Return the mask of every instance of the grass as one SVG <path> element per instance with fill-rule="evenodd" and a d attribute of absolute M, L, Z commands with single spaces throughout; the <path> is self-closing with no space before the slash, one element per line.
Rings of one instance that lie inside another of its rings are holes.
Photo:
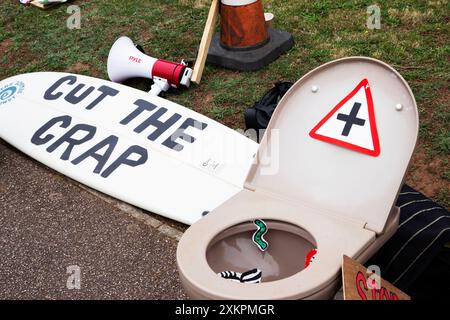
<path fill-rule="evenodd" d="M 449 209 L 449 160 L 450 150 L 449 64 L 450 49 L 449 0 L 423 1 L 377 0 L 382 15 L 381 30 L 368 30 L 366 8 L 375 1 L 295 0 L 265 0 L 265 10 L 275 13 L 275 27 L 292 32 L 296 41 L 294 48 L 275 62 L 258 72 L 242 73 L 209 66 L 206 67 L 202 84 L 184 91 L 168 93 L 167 98 L 214 118 L 227 125 L 236 128 L 244 128 L 243 111 L 254 103 L 277 81 L 295 81 L 308 71 L 330 60 L 347 56 L 362 55 L 380 59 L 394 66 L 410 84 L 417 100 L 421 119 L 419 145 L 406 181 Z M 176 61 L 183 59 L 194 61 L 208 11 L 209 0 L 151 0 L 147 1 L 115 0 L 72 1 L 81 8 L 81 30 L 69 30 L 66 26 L 67 4 L 45 11 L 23 6 L 12 0 L 3 2 L 0 14 L 0 79 L 20 73 L 39 71 L 66 71 L 106 78 L 106 59 L 112 43 L 121 35 L 127 35 L 145 48 L 146 52 L 156 57 Z M 138 88 L 146 88 L 149 84 L 135 83 Z"/>

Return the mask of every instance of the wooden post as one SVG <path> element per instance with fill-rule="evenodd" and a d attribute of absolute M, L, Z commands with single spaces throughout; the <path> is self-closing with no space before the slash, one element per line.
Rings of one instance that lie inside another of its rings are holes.
<path fill-rule="evenodd" d="M 193 83 L 199 84 L 201 80 L 210 44 L 214 33 L 214 29 L 216 24 L 219 11 L 219 0 L 213 0 L 209 13 L 200 45 L 198 54 L 196 62 L 194 66 L 193 74 L 191 80 Z"/>

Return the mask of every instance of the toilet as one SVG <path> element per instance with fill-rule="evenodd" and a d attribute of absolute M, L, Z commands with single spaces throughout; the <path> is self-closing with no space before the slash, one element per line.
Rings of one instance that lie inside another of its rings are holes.
<path fill-rule="evenodd" d="M 396 70 L 381 61 L 364 57 L 350 57 L 329 62 L 308 73 L 292 86 L 280 102 L 270 122 L 246 179 L 244 189 L 194 224 L 183 234 L 177 249 L 177 263 L 181 281 L 189 296 L 195 299 L 331 299 L 341 286 L 341 270 L 343 254 L 364 264 L 395 232 L 398 225 L 399 209 L 394 205 L 415 147 L 418 131 L 418 113 L 414 96 L 406 82 Z M 262 270 L 261 283 L 245 283 L 222 278 L 219 274 L 228 271 L 242 273 L 254 269 Z M 268 230 L 264 237 L 268 244 L 267 250 L 263 251 L 252 242 L 252 236 L 258 229 L 254 222 L 257 218 L 267 224 Z M 305 269 L 305 259 L 313 249 L 317 249 L 314 259 Z"/>

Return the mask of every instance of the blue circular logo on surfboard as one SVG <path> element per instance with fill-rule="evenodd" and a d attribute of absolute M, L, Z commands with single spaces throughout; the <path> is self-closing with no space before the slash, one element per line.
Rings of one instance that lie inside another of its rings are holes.
<path fill-rule="evenodd" d="M 9 84 L 4 86 L 0 88 L 0 105 L 2 105 L 10 102 L 15 99 L 17 95 L 22 93 L 24 89 L 25 85 L 22 81 L 17 81 L 19 82 Z"/>

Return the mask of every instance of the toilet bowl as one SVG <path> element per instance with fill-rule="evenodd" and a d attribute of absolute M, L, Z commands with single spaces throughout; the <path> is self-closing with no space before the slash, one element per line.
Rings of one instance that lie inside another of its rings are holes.
<path fill-rule="evenodd" d="M 189 296 L 196 299 L 326 299 L 333 297 L 341 285 L 340 275 L 343 254 L 363 263 L 372 256 L 394 233 L 398 225 L 399 210 L 394 205 L 415 146 L 418 132 L 418 113 L 414 97 L 406 81 L 390 66 L 377 60 L 363 57 L 351 57 L 330 62 L 308 73 L 293 86 L 279 103 L 261 143 L 255 160 L 246 179 L 245 188 L 189 228 L 182 237 L 177 248 L 177 263 L 181 281 Z M 257 268 L 262 274 L 261 283 L 242 283 L 222 278 L 219 274 L 226 271 L 241 273 Z M 264 236 L 269 246 L 264 252 L 253 243 L 252 234 L 258 229 L 253 223 L 257 218 L 267 223 L 268 231 Z M 312 249 L 318 249 L 314 261 L 305 268 L 305 258 Z"/>

